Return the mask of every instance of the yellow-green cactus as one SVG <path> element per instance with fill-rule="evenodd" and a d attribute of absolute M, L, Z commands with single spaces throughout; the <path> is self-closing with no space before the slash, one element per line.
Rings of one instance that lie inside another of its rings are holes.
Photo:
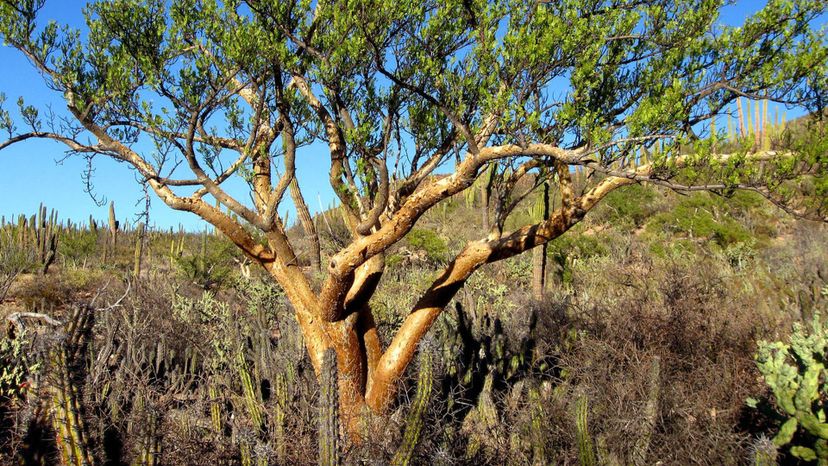
<path fill-rule="evenodd" d="M 828 465 L 828 425 L 825 413 L 825 395 L 828 391 L 828 386 L 823 381 L 828 380 L 828 373 L 824 364 L 825 351 L 828 346 L 828 326 L 816 315 L 809 329 L 800 324 L 795 324 L 789 343 L 760 341 L 756 360 L 758 368 L 772 391 L 779 410 L 787 419 L 781 426 L 773 442 L 778 448 L 792 443 L 797 433 L 802 433 L 795 440 L 807 442 L 807 445 L 792 445 L 789 452 L 796 457 L 808 461 L 817 461 L 821 465 Z"/>
<path fill-rule="evenodd" d="M 420 436 L 424 422 L 423 418 L 428 406 L 431 396 L 433 384 L 433 358 L 430 352 L 425 349 L 421 351 L 420 362 L 420 367 L 416 394 L 407 418 L 403 440 L 392 461 L 392 465 L 409 465 L 415 449 L 420 440 Z"/>

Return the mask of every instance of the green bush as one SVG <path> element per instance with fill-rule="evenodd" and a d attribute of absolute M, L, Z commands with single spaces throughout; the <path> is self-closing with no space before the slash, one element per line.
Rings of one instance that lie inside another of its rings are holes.
<path fill-rule="evenodd" d="M 756 361 L 758 367 L 774 396 L 774 406 L 777 413 L 784 420 L 772 442 L 778 447 L 790 445 L 790 452 L 793 456 L 808 461 L 818 460 L 819 465 L 828 465 L 828 425 L 825 412 L 828 395 L 828 373 L 825 366 L 828 343 L 828 323 L 822 322 L 819 315 L 815 315 L 809 329 L 799 323 L 794 324 L 789 343 L 760 341 Z M 748 400 L 749 405 L 757 406 L 756 400 Z"/>
<path fill-rule="evenodd" d="M 445 262 L 448 258 L 448 247 L 446 243 L 438 234 L 431 230 L 417 228 L 413 228 L 404 239 L 412 248 L 421 250 L 425 252 L 430 262 Z"/>
<path fill-rule="evenodd" d="M 231 274 L 232 268 L 232 260 L 236 251 L 235 247 L 228 242 L 204 234 L 201 239 L 201 250 L 196 254 L 183 254 L 182 256 L 173 258 L 182 276 L 206 290 L 221 286 L 227 281 Z"/>
<path fill-rule="evenodd" d="M 721 200 L 714 200 L 709 196 L 690 196 L 675 206 L 672 210 L 655 215 L 647 224 L 647 229 L 652 232 L 661 232 L 686 235 L 697 238 L 710 240 L 723 248 L 736 243 L 748 243 L 756 238 L 743 226 L 724 212 L 719 204 Z"/>
<path fill-rule="evenodd" d="M 94 254 L 96 250 L 98 238 L 97 233 L 89 231 L 78 231 L 62 235 L 58 247 L 59 254 L 63 257 L 64 263 L 71 263 L 75 265 L 84 261 Z"/>
<path fill-rule="evenodd" d="M 611 192 L 605 199 L 602 205 L 600 219 L 608 223 L 615 225 L 623 224 L 628 222 L 637 227 L 641 226 L 656 210 L 655 202 L 658 197 L 657 191 L 651 187 L 637 184 L 620 188 Z"/>
<path fill-rule="evenodd" d="M 35 261 L 33 250 L 26 248 L 19 248 L 10 237 L 3 235 L 0 239 L 0 303 L 4 300 L 9 290 L 16 279 L 20 274 L 34 267 Z"/>
<path fill-rule="evenodd" d="M 40 365 L 31 359 L 32 353 L 28 336 L 24 330 L 20 330 L 16 335 L 4 335 L 0 340 L 0 397 L 12 397 L 21 395 L 26 388 L 26 379 L 38 371 Z"/>

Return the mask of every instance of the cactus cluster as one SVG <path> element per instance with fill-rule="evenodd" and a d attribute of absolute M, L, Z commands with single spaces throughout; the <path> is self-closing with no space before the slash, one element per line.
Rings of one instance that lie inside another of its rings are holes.
<path fill-rule="evenodd" d="M 828 424 L 825 411 L 828 388 L 825 383 L 828 378 L 828 372 L 825 365 L 826 349 L 828 349 L 828 323 L 822 321 L 821 316 L 816 314 L 809 328 L 801 324 L 794 324 L 789 343 L 761 341 L 756 358 L 757 365 L 765 381 L 772 391 L 777 411 L 785 419 L 772 443 L 778 447 L 788 446 L 792 455 L 806 461 L 817 461 L 821 465 L 828 465 Z M 749 404 L 756 406 L 755 400 L 749 400 Z"/>
<path fill-rule="evenodd" d="M 14 230 L 17 246 L 22 251 L 28 251 L 33 258 L 37 266 L 37 271 L 42 274 L 46 274 L 49 268 L 54 262 L 57 256 L 58 238 L 61 227 L 57 220 L 57 212 L 53 209 L 50 213 L 45 205 L 41 204 L 36 214 L 28 218 L 23 215 L 18 216 L 16 227 L 9 224 L 9 228 Z"/>

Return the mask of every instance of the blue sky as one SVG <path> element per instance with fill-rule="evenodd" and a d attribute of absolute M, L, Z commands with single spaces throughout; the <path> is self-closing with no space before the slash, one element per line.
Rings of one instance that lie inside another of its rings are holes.
<path fill-rule="evenodd" d="M 0 214 L 8 219 L 20 213 L 33 214 L 41 202 L 58 210 L 60 218 L 85 222 L 90 214 L 103 220 L 108 214 L 108 206 L 98 207 L 84 190 L 82 175 L 86 166 L 85 159 L 76 156 L 65 158 L 63 146 L 52 142 L 31 140 L 0 151 Z M 0 46 L 0 91 L 6 94 L 8 107 L 12 108 L 18 96 L 25 96 L 27 103 L 41 107 L 51 103 L 57 112 L 64 108 L 59 96 L 45 86 L 43 79 L 20 53 L 7 46 Z M 134 172 L 125 165 L 103 157 L 96 157 L 94 165 L 95 170 L 93 180 L 97 196 L 114 202 L 120 221 L 134 221 L 136 214 L 144 209 L 144 194 Z M 325 161 L 327 157 L 315 157 L 313 148 L 300 153 L 297 163 L 299 178 L 309 206 L 313 211 L 319 210 L 321 204 L 328 206 L 335 197 L 327 183 L 327 164 L 314 167 L 313 159 Z M 161 228 L 176 227 L 181 224 L 189 230 L 202 229 L 207 225 L 194 215 L 170 210 L 151 192 L 151 223 Z M 81 10 L 83 2 L 50 0 L 41 14 L 41 20 L 49 19 L 79 27 L 83 25 Z M 732 25 L 739 24 L 765 2 L 742 1 L 724 9 L 721 22 Z M 291 214 L 291 222 L 297 217 Z"/>

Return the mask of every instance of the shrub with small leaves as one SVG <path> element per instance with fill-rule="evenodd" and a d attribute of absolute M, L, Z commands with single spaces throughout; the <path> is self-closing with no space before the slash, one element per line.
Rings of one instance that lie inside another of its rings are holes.
<path fill-rule="evenodd" d="M 27 248 L 21 248 L 14 243 L 11 237 L 4 235 L 0 235 L 0 303 L 4 300 L 12 285 L 18 276 L 33 266 L 35 259 L 33 251 Z"/>
<path fill-rule="evenodd" d="M 38 363 L 30 360 L 29 342 L 25 331 L 23 330 L 13 336 L 7 335 L 0 339 L 0 397 L 12 397 L 20 395 L 26 389 L 26 379 L 37 371 L 39 367 Z"/>
<path fill-rule="evenodd" d="M 808 461 L 818 460 L 819 465 L 828 465 L 828 425 L 825 412 L 828 389 L 828 375 L 825 364 L 828 345 L 828 323 L 822 321 L 817 314 L 808 328 L 800 323 L 795 324 L 789 343 L 760 341 L 756 359 L 757 365 L 765 381 L 773 391 L 776 409 L 782 416 L 784 420 L 777 435 L 773 439 L 773 443 L 779 447 L 790 445 L 790 453 L 797 458 Z M 750 405 L 756 406 L 756 400 L 748 400 Z"/>

